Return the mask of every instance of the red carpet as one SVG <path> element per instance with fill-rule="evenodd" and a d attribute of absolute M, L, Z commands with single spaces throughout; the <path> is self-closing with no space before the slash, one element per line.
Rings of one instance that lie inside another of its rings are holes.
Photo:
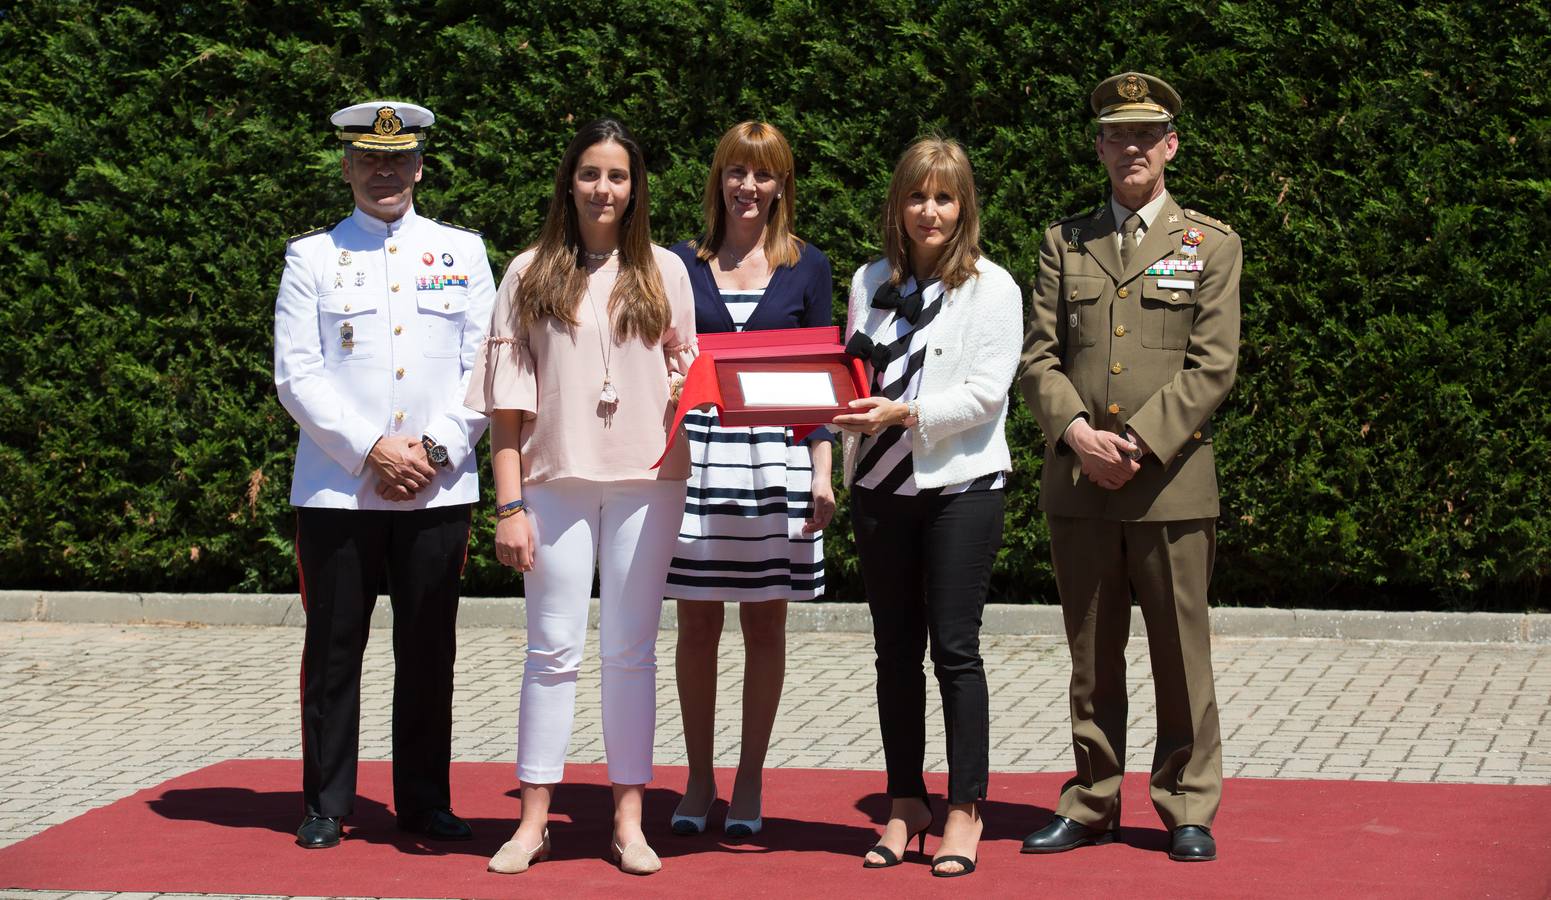
<path fill-rule="evenodd" d="M 290 843 L 301 813 L 299 762 L 259 760 L 220 762 L 76 818 L 0 851 L 0 888 L 400 897 L 691 897 L 709 895 L 756 897 L 943 896 L 1037 896 L 1043 893 L 1105 897 L 1551 897 L 1551 787 L 1231 779 L 1217 825 L 1220 859 L 1209 864 L 1172 864 L 1165 856 L 1166 837 L 1149 805 L 1144 776 L 1129 776 L 1122 845 L 1086 848 L 1055 856 L 1020 856 L 1018 840 L 1046 818 L 1064 774 L 994 774 L 978 871 L 964 880 L 932 879 L 924 859 L 913 854 L 897 869 L 862 870 L 858 856 L 873 840 L 886 807 L 881 772 L 775 769 L 767 775 L 765 831 L 746 846 L 722 845 L 715 837 L 675 838 L 665 828 L 685 771 L 663 766 L 647 800 L 648 833 L 665 862 L 664 873 L 648 878 L 626 877 L 603 861 L 611 801 L 602 766 L 572 766 L 557 799 L 552 834 L 557 857 L 518 877 L 488 874 L 483 864 L 515 826 L 514 769 L 510 764 L 455 764 L 452 782 L 457 811 L 472 822 L 479 838 L 468 844 L 426 844 L 394 830 L 387 763 L 363 763 L 357 812 L 347 823 L 347 841 L 331 851 L 303 851 Z M 928 782 L 941 795 L 943 777 Z"/>

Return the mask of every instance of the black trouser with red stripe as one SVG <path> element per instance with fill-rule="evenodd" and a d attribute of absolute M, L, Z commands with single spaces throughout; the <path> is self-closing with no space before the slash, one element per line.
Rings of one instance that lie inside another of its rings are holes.
<path fill-rule="evenodd" d="M 336 817 L 351 814 L 355 802 L 362 662 L 376 596 L 386 582 L 394 614 L 393 773 L 394 807 L 400 815 L 451 807 L 449 777 L 455 635 L 460 579 L 469 537 L 471 506 L 465 504 L 417 510 L 371 511 L 313 508 L 298 508 L 297 554 L 306 621 L 302 676 L 303 788 L 307 814 Z"/>

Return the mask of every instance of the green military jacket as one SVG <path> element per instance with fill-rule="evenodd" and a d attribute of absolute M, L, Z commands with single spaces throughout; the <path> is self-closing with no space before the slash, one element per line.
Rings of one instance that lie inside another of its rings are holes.
<path fill-rule="evenodd" d="M 1039 506 L 1051 515 L 1131 521 L 1168 521 L 1216 517 L 1219 509 L 1210 417 L 1231 389 L 1236 371 L 1240 324 L 1241 239 L 1225 224 L 1177 205 L 1169 196 L 1125 269 L 1121 269 L 1113 210 L 1107 201 L 1096 211 L 1057 222 L 1044 235 L 1018 378 L 1019 388 L 1047 438 Z M 1151 448 L 1133 479 L 1117 490 L 1107 490 L 1084 477 L 1078 456 L 1062 440 L 1066 428 L 1081 414 L 1096 428 L 1123 434 L 1128 426 Z"/>

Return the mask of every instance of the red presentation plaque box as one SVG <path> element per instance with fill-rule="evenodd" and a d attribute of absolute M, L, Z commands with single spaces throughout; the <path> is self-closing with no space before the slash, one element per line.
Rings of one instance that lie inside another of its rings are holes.
<path fill-rule="evenodd" d="M 717 407 L 721 424 L 740 426 L 765 425 L 814 426 L 827 424 L 836 416 L 849 411 L 849 401 L 868 395 L 862 363 L 845 353 L 839 327 L 768 330 L 736 333 L 711 333 L 698 336 L 699 354 L 687 378 L 680 410 L 709 403 Z M 821 373 L 828 378 L 834 397 L 834 404 L 811 405 L 750 402 L 745 396 L 742 375 L 758 373 Z"/>
<path fill-rule="evenodd" d="M 698 336 L 699 354 L 686 376 L 667 444 L 671 448 L 687 410 L 707 406 L 716 407 L 722 425 L 742 426 L 765 425 L 794 427 L 794 439 L 801 440 L 819 426 L 829 424 L 835 416 L 849 411 L 849 401 L 869 395 L 863 362 L 846 354 L 839 326 L 730 333 L 711 333 Z M 809 373 L 827 376 L 835 403 L 812 405 L 762 398 L 762 402 L 751 402 L 745 397 L 743 376 L 764 373 Z M 668 455 L 666 448 L 657 465 Z"/>

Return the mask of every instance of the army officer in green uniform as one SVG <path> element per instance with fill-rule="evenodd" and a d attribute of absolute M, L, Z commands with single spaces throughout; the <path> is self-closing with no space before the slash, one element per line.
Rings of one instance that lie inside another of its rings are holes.
<path fill-rule="evenodd" d="M 1119 819 L 1127 717 L 1125 658 L 1131 604 L 1139 604 L 1145 619 L 1157 702 L 1158 734 L 1152 763 L 1151 800 L 1171 835 L 1169 856 L 1182 861 L 1214 860 L 1216 846 L 1210 831 L 1221 796 L 1221 742 L 1211 663 L 1207 594 L 1213 564 L 1218 497 L 1210 420 L 1235 378 L 1240 322 L 1241 241 L 1227 225 L 1178 204 L 1165 188 L 1165 169 L 1179 149 L 1174 123 L 1182 102 L 1174 89 L 1154 76 L 1129 72 L 1102 81 L 1090 98 L 1099 123 L 1094 147 L 1110 178 L 1111 196 L 1100 208 L 1056 223 L 1044 235 L 1018 384 L 1047 438 L 1040 501 L 1050 526 L 1053 559 L 1073 666 L 1070 699 L 1076 771 L 1061 793 L 1055 818 L 1024 841 L 1024 852 L 1047 853 L 1114 841 Z"/>

